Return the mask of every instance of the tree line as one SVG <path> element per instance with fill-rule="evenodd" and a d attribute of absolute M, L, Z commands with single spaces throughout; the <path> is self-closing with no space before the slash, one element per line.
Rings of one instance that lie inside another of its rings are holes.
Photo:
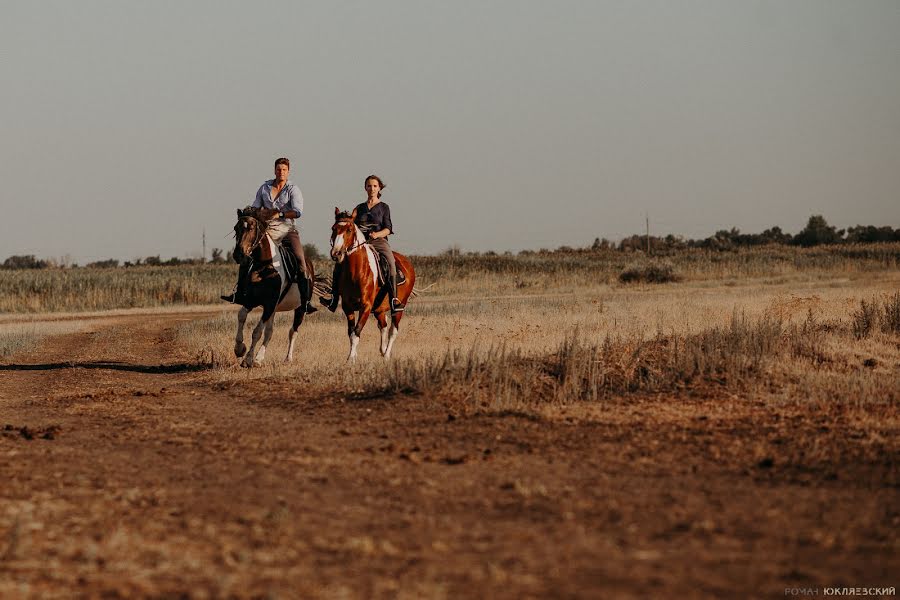
<path fill-rule="evenodd" d="M 887 226 L 857 225 L 843 230 L 829 225 L 822 215 L 813 215 L 801 231 L 793 235 L 776 226 L 757 234 L 744 234 L 738 229 L 720 230 L 710 237 L 702 239 L 690 239 L 670 234 L 663 237 L 634 234 L 623 239 L 617 244 L 606 239 L 596 238 L 589 250 L 645 251 L 649 247 L 650 251 L 666 251 L 690 248 L 702 248 L 721 251 L 747 247 L 774 244 L 808 247 L 827 244 L 895 242 L 900 241 L 900 229 Z M 195 258 L 170 258 L 163 261 L 159 255 L 121 262 L 114 258 L 87 263 L 84 268 L 109 268 L 147 266 L 170 266 L 211 264 L 224 264 L 230 260 L 221 248 L 213 248 L 210 260 Z M 40 269 L 63 266 L 56 261 L 39 259 L 32 255 L 9 256 L 0 266 L 3 269 Z M 307 258 L 314 260 L 323 258 L 315 244 L 303 244 Z M 444 251 L 444 255 L 459 256 L 462 252 L 457 244 Z M 562 246 L 557 251 L 575 251 L 572 247 Z M 534 251 L 522 251 L 527 254 Z M 79 267 L 75 264 L 66 266 Z"/>
<path fill-rule="evenodd" d="M 740 229 L 720 230 L 710 237 L 702 239 L 687 239 L 672 234 L 662 237 L 650 236 L 637 234 L 624 238 L 617 245 L 604 239 L 596 238 L 591 248 L 596 250 L 603 249 L 615 249 L 627 251 L 646 250 L 649 242 L 650 250 L 675 250 L 685 248 L 703 248 L 715 250 L 725 250 L 747 247 L 774 244 L 808 247 L 829 244 L 895 242 L 900 241 L 900 229 L 887 226 L 857 225 L 843 230 L 829 225 L 822 215 L 812 215 L 802 230 L 794 235 L 784 232 L 777 226 L 767 229 L 761 233 L 753 234 L 740 233 Z"/>
<path fill-rule="evenodd" d="M 215 264 L 225 264 L 231 260 L 230 256 L 226 257 L 225 252 L 219 248 L 213 248 L 209 260 L 198 258 L 182 258 L 174 257 L 164 260 L 158 255 L 139 258 L 129 261 L 121 261 L 117 259 L 106 259 L 85 263 L 84 268 L 127 268 L 145 266 L 166 267 L 188 265 Z M 40 259 L 33 255 L 15 255 L 7 258 L 0 265 L 0 269 L 40 269 L 65 267 L 70 268 L 79 268 L 79 264 L 63 264 L 59 261 L 51 259 Z M 304 244 L 304 250 L 308 258 L 315 260 L 322 256 L 314 244 Z"/>

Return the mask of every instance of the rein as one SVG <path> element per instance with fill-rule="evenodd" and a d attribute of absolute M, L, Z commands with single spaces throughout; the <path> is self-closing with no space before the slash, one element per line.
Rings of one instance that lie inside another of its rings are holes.
<path fill-rule="evenodd" d="M 256 231 L 254 240 L 249 250 L 245 255 L 249 260 L 247 269 L 249 273 L 253 271 L 254 263 L 253 254 L 257 248 L 259 248 L 262 242 L 267 235 L 265 222 L 257 218 L 248 215 L 246 218 L 254 219 L 257 223 Z M 265 263 L 261 266 L 265 267 Z"/>

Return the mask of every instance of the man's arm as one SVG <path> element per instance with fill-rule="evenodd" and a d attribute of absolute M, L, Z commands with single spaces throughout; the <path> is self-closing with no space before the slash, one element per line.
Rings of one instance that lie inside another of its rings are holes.
<path fill-rule="evenodd" d="M 303 197 L 298 186 L 292 185 L 288 192 L 289 200 L 284 206 L 282 210 L 285 218 L 298 218 L 302 215 L 303 207 Z"/>

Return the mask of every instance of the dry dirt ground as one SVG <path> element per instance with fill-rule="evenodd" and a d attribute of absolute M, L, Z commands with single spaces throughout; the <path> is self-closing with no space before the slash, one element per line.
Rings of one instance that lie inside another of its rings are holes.
<path fill-rule="evenodd" d="M 174 325 L 198 312 L 93 318 L 82 331 L 45 339 L 39 348 L 0 362 L 0 598 L 600 598 L 785 597 L 785 591 L 830 586 L 897 586 L 900 582 L 900 474 L 896 431 L 842 407 L 827 411 L 718 394 L 622 398 L 599 406 L 574 406 L 534 413 L 458 412 L 449 398 L 399 397 L 356 400 L 335 395 L 311 397 L 290 381 L 273 385 L 255 381 L 225 386 L 172 345 Z"/>

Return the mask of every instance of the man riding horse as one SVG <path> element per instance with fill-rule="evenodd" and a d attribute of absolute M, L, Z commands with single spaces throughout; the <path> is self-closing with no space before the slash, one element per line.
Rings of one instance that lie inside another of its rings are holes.
<path fill-rule="evenodd" d="M 309 301 L 313 295 L 313 288 L 299 233 L 295 227 L 294 220 L 301 217 L 303 208 L 303 198 L 298 186 L 289 180 L 290 160 L 283 157 L 276 160 L 274 166 L 274 178 L 263 183 L 257 191 L 252 207 L 260 210 L 261 218 L 267 222 L 267 232 L 274 242 L 289 248 L 296 258 L 298 265 L 298 283 L 301 289 L 302 297 L 308 299 L 304 311 L 311 313 L 317 311 Z M 231 294 L 220 296 L 224 300 L 238 304 L 244 304 L 247 280 L 247 266 L 242 263 L 235 291 Z"/>

